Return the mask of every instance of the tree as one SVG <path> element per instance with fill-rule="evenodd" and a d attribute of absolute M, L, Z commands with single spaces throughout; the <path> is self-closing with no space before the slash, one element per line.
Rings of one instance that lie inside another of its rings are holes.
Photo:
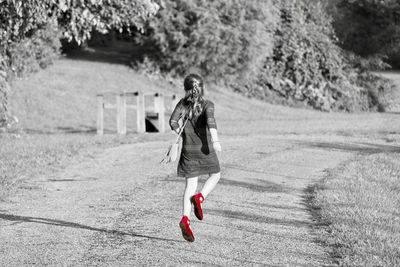
<path fill-rule="evenodd" d="M 277 11 L 272 0 L 234 0 L 228 1 L 218 0 L 214 1 L 196 0 L 164 0 L 161 9 L 155 18 L 149 21 L 145 28 L 146 36 L 141 38 L 141 42 L 152 49 L 146 55 L 157 64 L 162 71 L 172 72 L 179 75 L 183 75 L 193 69 L 210 79 L 222 82 L 235 80 L 240 76 L 243 80 L 251 77 L 250 73 L 257 72 L 261 69 L 265 57 L 272 53 L 273 34 L 277 20 Z"/>
<path fill-rule="evenodd" d="M 336 0 L 336 3 L 328 9 L 334 17 L 334 26 L 343 48 L 364 57 L 379 54 L 387 55 L 391 57 L 395 56 L 399 57 L 400 53 L 399 47 L 400 43 L 400 2 L 396 0 L 388 0 L 384 1 L 374 0 Z"/>
<path fill-rule="evenodd" d="M 105 33 L 112 29 L 115 29 L 122 32 L 124 28 L 129 31 L 132 27 L 142 30 L 144 23 L 152 16 L 156 14 L 159 8 L 158 4 L 150 0 L 134 0 L 136 1 L 123 0 L 52 0 L 53 4 L 56 8 L 57 15 L 59 23 L 65 37 L 70 40 L 75 39 L 79 44 L 83 41 L 89 39 L 93 30 Z"/>
<path fill-rule="evenodd" d="M 59 47 L 59 39 L 61 34 L 70 41 L 74 40 L 80 43 L 90 38 L 90 34 L 94 29 L 103 32 L 113 29 L 121 30 L 134 28 L 141 29 L 148 18 L 156 13 L 159 5 L 150 0 L 31 0 L 0 0 L 0 127 L 9 124 L 10 115 L 7 108 L 9 87 L 7 82 L 14 75 L 19 75 L 36 70 L 37 66 L 46 67 L 53 59 L 53 54 L 57 54 Z M 31 64 L 35 65 L 35 67 L 28 66 Z"/>

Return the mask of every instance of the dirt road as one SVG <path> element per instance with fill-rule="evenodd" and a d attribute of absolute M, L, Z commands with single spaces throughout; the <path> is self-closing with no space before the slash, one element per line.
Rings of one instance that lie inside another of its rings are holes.
<path fill-rule="evenodd" d="M 178 225 L 184 181 L 175 177 L 175 165 L 162 166 L 157 163 L 169 142 L 159 141 L 127 145 L 107 150 L 95 158 L 70 166 L 53 177 L 44 177 L 32 182 L 32 190 L 23 190 L 9 201 L 0 205 L 0 266 L 42 265 L 61 266 L 81 266 L 204 265 L 214 265 L 319 266 L 330 263 L 329 250 L 318 244 L 313 231 L 314 222 L 305 199 L 307 187 L 323 176 L 325 169 L 334 167 L 354 154 L 362 152 L 372 153 L 395 148 L 379 141 L 338 135 L 293 134 L 271 135 L 227 136 L 221 135 L 223 151 L 220 155 L 222 170 L 222 181 L 205 202 L 205 219 L 199 223 L 193 215 L 192 224 L 196 238 L 195 243 L 187 243 L 182 239 Z"/>

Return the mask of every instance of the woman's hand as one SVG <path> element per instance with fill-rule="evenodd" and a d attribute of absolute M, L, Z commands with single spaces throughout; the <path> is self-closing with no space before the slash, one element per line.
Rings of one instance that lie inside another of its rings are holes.
<path fill-rule="evenodd" d="M 215 151 L 220 152 L 221 152 L 222 148 L 221 149 L 221 145 L 219 141 L 214 141 L 213 143 L 213 147 Z"/>

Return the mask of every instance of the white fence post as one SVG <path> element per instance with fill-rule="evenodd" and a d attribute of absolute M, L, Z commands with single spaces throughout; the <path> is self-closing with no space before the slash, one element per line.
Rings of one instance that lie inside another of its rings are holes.
<path fill-rule="evenodd" d="M 103 135 L 104 131 L 104 96 L 102 95 L 97 95 L 97 134 L 99 135 Z"/>

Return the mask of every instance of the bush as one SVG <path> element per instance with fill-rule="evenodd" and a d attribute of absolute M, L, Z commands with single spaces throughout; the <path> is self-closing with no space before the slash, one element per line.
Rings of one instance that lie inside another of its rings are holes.
<path fill-rule="evenodd" d="M 358 87 L 363 88 L 361 96 L 362 97 L 363 107 L 364 110 L 372 110 L 382 112 L 384 112 L 389 104 L 389 102 L 386 95 L 393 90 L 395 86 L 393 81 L 382 77 L 371 72 L 371 70 L 380 70 L 389 68 L 389 65 L 384 62 L 382 57 L 378 56 L 371 56 L 367 58 L 363 58 L 354 54 L 348 51 L 346 57 L 349 64 L 354 67 L 356 71 L 355 78 L 355 83 Z"/>
<path fill-rule="evenodd" d="M 274 51 L 273 56 L 267 58 L 264 71 L 260 77 L 260 84 L 266 90 L 271 90 L 288 99 L 304 102 L 317 109 L 324 110 L 349 110 L 355 105 L 353 96 L 361 90 L 349 80 L 347 65 L 340 48 L 335 44 L 337 40 L 329 18 L 320 4 L 306 4 L 301 1 L 281 3 L 281 20 L 275 35 Z"/>
<path fill-rule="evenodd" d="M 400 24 L 398 17 L 400 10 L 400 3 L 396 0 L 377 1 L 375 0 L 336 0 L 329 10 L 335 18 L 334 25 L 341 40 L 341 45 L 346 49 L 365 57 L 381 53 L 388 54 L 398 51 L 399 41 L 398 35 Z"/>
<path fill-rule="evenodd" d="M 147 35 L 139 40 L 146 46 L 151 48 L 147 51 L 148 57 L 159 65 L 162 71 L 172 72 L 178 75 L 183 75 L 191 71 L 196 71 L 214 81 L 230 81 L 235 80 L 239 77 L 246 79 L 259 71 L 265 57 L 272 53 L 273 33 L 277 19 L 273 2 L 257 0 L 246 1 L 242 0 L 226 1 L 176 0 L 162 1 L 161 9 L 155 19 L 151 20 L 145 28 Z"/>
<path fill-rule="evenodd" d="M 76 41 L 79 45 L 83 42 L 91 38 L 92 31 L 95 30 L 101 33 L 106 33 L 113 28 L 121 32 L 125 30 L 129 31 L 132 29 L 141 29 L 147 20 L 157 12 L 159 8 L 158 4 L 150 0 L 135 0 L 131 1 L 111 0 L 106 1 L 100 0 L 92 0 L 90 1 L 66 1 L 52 2 L 51 8 L 58 19 L 59 24 L 65 38 L 71 41 Z"/>
<path fill-rule="evenodd" d="M 51 23 L 38 30 L 31 36 L 27 37 L 20 41 L 11 45 L 8 52 L 10 56 L 9 57 L 10 67 L 13 74 L 20 77 L 47 67 L 58 57 L 61 45 L 60 40 L 60 32 L 55 24 Z"/>
<path fill-rule="evenodd" d="M 325 11 L 325 5 L 304 1 L 295 1 L 280 3 L 281 20 L 275 33 L 273 55 L 266 59 L 263 71 L 259 77 L 257 84 L 240 85 L 238 90 L 250 95 L 254 95 L 268 100 L 274 94 L 286 99 L 286 103 L 304 103 L 316 109 L 327 111 L 332 110 L 354 111 L 359 110 L 384 110 L 385 105 L 382 93 L 392 86 L 388 80 L 384 80 L 370 73 L 370 70 L 382 69 L 387 67 L 382 58 L 376 57 L 365 59 L 344 51 L 337 45 L 338 41 L 333 28 L 331 19 Z"/>
<path fill-rule="evenodd" d="M 144 57 L 155 63 L 161 71 L 183 76 L 189 72 L 195 71 L 214 81 L 222 81 L 241 93 L 276 103 L 281 102 L 276 97 L 284 98 L 283 102 L 294 104 L 303 103 L 319 110 L 342 110 L 346 111 L 367 110 L 378 106 L 373 88 L 384 84 L 382 80 L 371 78 L 358 63 L 379 63 L 379 61 L 366 61 L 358 60 L 357 64 L 337 45 L 338 41 L 330 18 L 325 11 L 325 5 L 309 1 L 251 1 L 237 0 L 233 1 L 170 0 L 162 2 L 161 9 L 156 18 L 150 21 L 145 28 L 147 36 L 138 38 L 146 49 Z"/>
<path fill-rule="evenodd" d="M 13 62 L 18 62 L 20 58 L 25 56 L 20 54 L 35 53 L 29 50 L 36 46 L 24 46 L 18 47 L 19 43 L 34 35 L 38 29 L 45 27 L 51 18 L 48 11 L 50 0 L 41 1 L 41 0 L 24 1 L 19 0 L 13 1 L 1 1 L 0 8 L 0 127 L 9 126 L 11 117 L 7 108 L 8 101 L 7 97 L 9 89 L 8 81 L 17 73 L 25 70 L 19 67 L 24 63 L 18 64 L 17 68 L 13 68 Z M 28 57 L 30 61 L 33 57 Z"/>
<path fill-rule="evenodd" d="M 59 50 L 61 46 L 59 38 L 60 36 L 59 31 L 56 26 L 56 24 L 49 24 L 36 31 L 30 36 L 22 39 L 17 42 L 10 43 L 5 51 L 5 55 L 0 56 L 0 128 L 8 128 L 11 124 L 15 123 L 17 119 L 9 114 L 7 107 L 8 104 L 9 82 L 14 77 L 21 77 L 33 72 L 35 72 L 50 65 L 59 55 Z"/>

